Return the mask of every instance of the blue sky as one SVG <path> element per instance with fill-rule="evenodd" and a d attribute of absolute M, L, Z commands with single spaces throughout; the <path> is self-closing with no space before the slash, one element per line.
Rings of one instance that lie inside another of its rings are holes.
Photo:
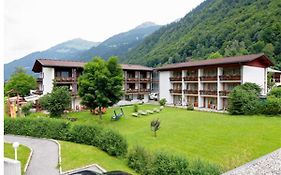
<path fill-rule="evenodd" d="M 102 41 L 115 34 L 129 30 L 144 22 L 149 21 L 159 24 L 167 24 L 177 19 L 182 17 L 204 0 L 114 0 L 4 0 L 4 63 L 20 58 L 34 51 L 41 51 L 61 42 L 76 38 L 81 38 L 92 41 Z"/>

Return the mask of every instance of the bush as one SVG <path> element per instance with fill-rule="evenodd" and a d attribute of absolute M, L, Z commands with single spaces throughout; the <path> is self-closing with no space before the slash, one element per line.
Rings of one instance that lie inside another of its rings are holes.
<path fill-rule="evenodd" d="M 281 87 L 277 87 L 273 88 L 269 93 L 268 96 L 273 96 L 277 98 L 281 98 Z"/>
<path fill-rule="evenodd" d="M 157 153 L 153 156 L 142 148 L 143 147 L 135 146 L 130 152 L 128 156 L 128 166 L 133 169 L 137 172 L 141 174 L 157 175 L 159 174 L 164 175 L 168 175 L 172 174 L 175 175 L 218 175 L 222 173 L 219 167 L 199 160 L 193 162 L 189 164 L 188 160 L 182 157 L 178 156 L 171 155 L 164 153 Z"/>
<path fill-rule="evenodd" d="M 175 156 L 168 155 L 163 153 L 157 153 L 155 157 L 155 159 L 152 166 L 153 168 L 153 173 L 151 174 L 157 175 L 161 174 L 162 175 L 171 175 L 171 174 L 175 175 L 179 175 L 190 174 L 190 170 L 188 161 L 184 158 Z"/>
<path fill-rule="evenodd" d="M 278 98 L 274 96 L 268 96 L 267 100 L 261 105 L 261 113 L 268 115 L 280 115 L 281 113 L 281 98 Z"/>
<path fill-rule="evenodd" d="M 71 126 L 70 122 L 67 122 L 63 120 L 58 119 L 38 118 L 19 118 L 17 119 L 5 118 L 4 123 L 4 133 L 9 134 L 29 136 L 52 139 L 63 140 L 95 146 L 106 152 L 110 155 L 115 156 L 124 156 L 127 152 L 127 142 L 120 134 L 110 130 L 105 130 L 98 126 L 78 125 Z"/>
<path fill-rule="evenodd" d="M 52 93 L 46 95 L 39 99 L 39 101 L 42 107 L 50 112 L 50 116 L 53 117 L 60 117 L 66 109 L 70 108 L 71 98 L 69 91 L 70 90 L 66 87 L 55 87 L 52 92 Z"/>
<path fill-rule="evenodd" d="M 4 120 L 4 133 L 7 134 L 30 136 L 42 138 L 49 138 L 61 140 L 66 140 L 68 135 L 70 126 L 69 123 L 61 120 L 41 119 L 43 118 L 37 119 L 28 118 L 24 118 L 12 119 L 8 118 Z"/>
<path fill-rule="evenodd" d="M 161 106 L 165 106 L 165 105 L 167 101 L 165 98 L 163 98 L 159 100 L 160 107 Z"/>
<path fill-rule="evenodd" d="M 133 106 L 133 110 L 134 112 L 138 112 L 138 104 L 134 104 Z"/>
<path fill-rule="evenodd" d="M 133 169 L 138 173 L 143 174 L 151 174 L 151 168 L 152 158 L 150 154 L 142 147 L 138 146 L 136 146 L 129 152 L 128 159 L 128 166 Z"/>
<path fill-rule="evenodd" d="M 191 168 L 191 174 L 202 175 L 217 175 L 221 174 L 221 170 L 218 166 L 205 162 L 204 162 L 200 160 L 196 160 L 192 163 Z"/>
<path fill-rule="evenodd" d="M 32 107 L 32 103 L 28 103 L 26 104 L 21 107 L 22 113 L 26 116 L 30 114 L 31 113 L 30 110 Z"/>
<path fill-rule="evenodd" d="M 229 106 L 228 110 L 230 114 L 235 115 L 244 114 L 249 115 L 258 113 L 259 99 L 258 94 L 257 92 L 259 87 L 256 84 L 256 86 L 251 83 L 246 83 L 242 85 L 240 85 L 238 86 L 233 89 L 229 96 Z M 254 90 L 249 88 L 257 88 Z"/>

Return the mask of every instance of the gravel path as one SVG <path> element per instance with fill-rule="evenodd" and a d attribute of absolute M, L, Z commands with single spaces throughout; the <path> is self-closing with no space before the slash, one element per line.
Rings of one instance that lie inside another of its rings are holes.
<path fill-rule="evenodd" d="M 29 165 L 26 172 L 26 175 L 60 175 L 58 167 L 57 169 L 58 163 L 59 154 L 58 151 L 58 145 L 54 142 L 49 140 L 43 139 L 37 139 L 28 137 L 9 135 L 4 135 L 4 140 L 8 142 L 14 142 L 16 141 L 25 145 L 33 149 L 33 154 Z"/>
<path fill-rule="evenodd" d="M 281 148 L 271 153 L 252 161 L 235 169 L 234 169 L 223 174 L 224 175 L 281 175 Z"/>

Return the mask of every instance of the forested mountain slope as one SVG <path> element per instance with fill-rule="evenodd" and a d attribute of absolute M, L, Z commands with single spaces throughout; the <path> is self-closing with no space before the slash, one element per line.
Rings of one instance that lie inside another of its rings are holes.
<path fill-rule="evenodd" d="M 167 63 L 181 62 L 191 59 L 206 59 L 215 55 L 227 56 L 248 54 L 264 52 L 276 63 L 276 67 L 281 68 L 281 0 L 206 0 L 180 20 L 171 24 L 164 26 L 149 36 L 140 44 L 134 49 L 130 51 L 122 61 L 129 63 L 137 63 L 155 67 Z"/>

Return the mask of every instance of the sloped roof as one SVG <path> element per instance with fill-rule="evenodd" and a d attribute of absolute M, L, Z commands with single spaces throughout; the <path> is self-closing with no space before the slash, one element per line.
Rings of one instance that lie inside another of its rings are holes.
<path fill-rule="evenodd" d="M 206 66 L 218 65 L 240 63 L 240 64 L 247 63 L 253 61 L 257 59 L 262 59 L 264 60 L 267 67 L 272 66 L 273 64 L 271 61 L 265 54 L 261 53 L 259 54 L 255 54 L 239 56 L 228 57 L 222 58 L 205 60 L 195 61 L 191 61 L 180 63 L 172 64 L 168 64 L 158 68 L 155 68 L 160 71 L 163 70 L 167 70 L 181 68 L 195 67 Z"/>
<path fill-rule="evenodd" d="M 35 72 L 40 72 L 42 71 L 42 67 L 61 67 L 78 68 L 83 68 L 84 66 L 87 62 L 76 61 L 64 60 L 43 59 L 42 59 L 37 59 L 34 64 L 32 71 Z M 122 69 L 125 70 L 139 70 L 152 71 L 153 69 L 154 68 L 145 67 L 147 66 L 129 64 L 121 64 Z"/>

